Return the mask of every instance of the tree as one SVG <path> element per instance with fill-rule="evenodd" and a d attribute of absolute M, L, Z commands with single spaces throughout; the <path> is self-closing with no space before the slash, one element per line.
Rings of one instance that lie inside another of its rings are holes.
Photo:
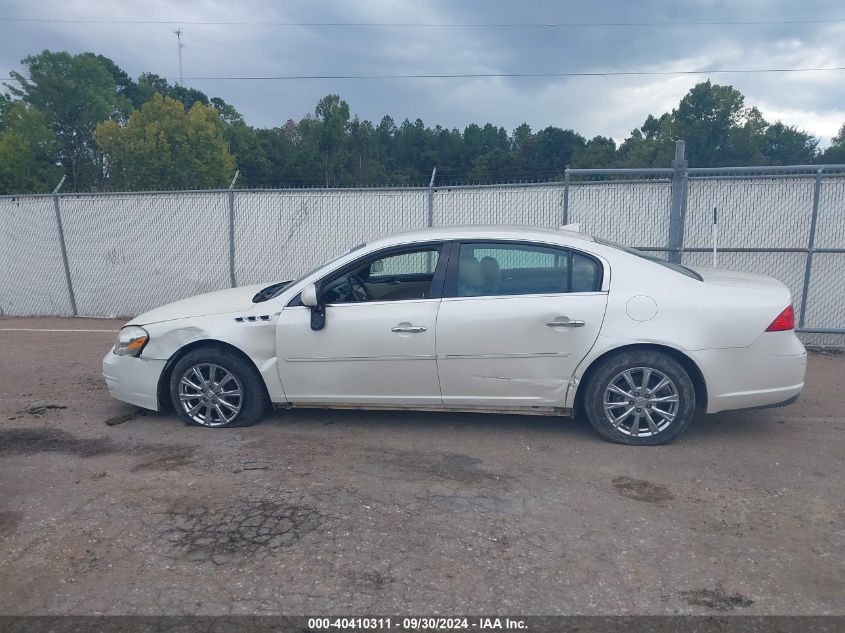
<path fill-rule="evenodd" d="M 575 159 L 573 163 L 573 167 L 586 168 L 604 168 L 613 166 L 616 160 L 617 149 L 616 144 L 612 138 L 601 136 L 597 136 L 587 142 L 584 151 L 579 154 Z"/>
<path fill-rule="evenodd" d="M 337 95 L 331 94 L 321 99 L 314 110 L 319 125 L 313 127 L 316 133 L 316 138 L 319 150 L 322 157 L 326 187 L 339 184 L 339 170 L 348 155 L 344 148 L 350 117 L 349 105 Z"/>
<path fill-rule="evenodd" d="M 833 139 L 829 147 L 819 156 L 818 161 L 822 163 L 834 164 L 845 163 L 845 124 L 843 124 L 838 133 Z"/>
<path fill-rule="evenodd" d="M 273 166 L 261 141 L 260 131 L 245 124 L 242 119 L 224 126 L 224 137 L 235 160 L 236 166 L 240 173 L 238 184 L 244 187 L 261 187 L 272 183 L 272 172 Z"/>
<path fill-rule="evenodd" d="M 219 112 L 221 119 L 228 124 L 245 123 L 241 114 L 231 105 L 221 98 L 217 97 L 213 97 L 208 102 Z"/>
<path fill-rule="evenodd" d="M 0 132 L 3 128 L 3 121 L 5 114 L 13 104 L 15 102 L 6 94 L 0 92 Z"/>
<path fill-rule="evenodd" d="M 95 132 L 96 141 L 104 155 L 109 185 L 115 189 L 134 190 L 171 188 L 180 189 L 212 188 L 226 186 L 233 173 L 235 162 L 224 137 L 224 126 L 215 108 L 197 102 L 186 112 L 181 102 L 157 94 L 130 117 L 124 125 L 111 120 L 103 122 Z"/>
<path fill-rule="evenodd" d="M 11 194 L 49 191 L 56 185 L 60 177 L 61 169 L 53 160 L 56 148 L 56 139 L 43 114 L 34 108 L 23 103 L 12 103 L 8 103 L 0 109 L 0 169 L 0 194 Z"/>
<path fill-rule="evenodd" d="M 678 107 L 672 112 L 672 132 L 674 137 L 686 141 L 688 159 L 691 165 L 700 166 L 718 166 L 727 164 L 737 159 L 732 150 L 733 135 L 747 120 L 749 111 L 744 104 L 744 96 L 731 86 L 714 85 L 708 80 L 693 87 L 681 100 Z"/>
<path fill-rule="evenodd" d="M 690 166 L 708 166 L 803 163 L 814 161 L 845 162 L 845 125 L 826 151 L 817 152 L 818 140 L 804 130 L 778 122 L 770 125 L 757 108 L 747 106 L 743 94 L 731 86 L 702 82 L 693 87 L 670 112 L 649 116 L 621 142 L 600 135 L 588 140 L 573 130 L 550 126 L 535 133 L 526 123 L 510 132 L 491 123 L 470 123 L 462 131 L 427 125 L 420 119 L 406 119 L 399 125 L 388 115 L 376 124 L 352 114 L 348 103 L 335 93 L 321 98 L 312 113 L 297 121 L 289 118 L 283 126 L 266 129 L 252 128 L 231 104 L 193 88 L 172 84 L 157 74 L 144 72 L 135 81 L 110 58 L 92 53 L 75 54 L 46 52 L 24 59 L 30 78 L 14 73 L 21 84 L 7 87 L 11 94 L 0 94 L 0 132 L 8 157 L 20 152 L 20 165 L 1 165 L 0 169 L 15 191 L 30 186 L 40 191 L 59 163 L 68 175 L 68 189 L 80 190 L 104 186 L 124 188 L 196 187 L 207 181 L 225 185 L 231 176 L 230 162 L 233 157 L 243 186 L 349 186 L 379 184 L 427 184 L 433 167 L 437 167 L 438 183 L 473 181 L 494 182 L 561 178 L 567 165 L 575 167 L 667 167 L 672 161 L 676 139 L 685 139 Z M 15 129 L 5 133 L 3 121 L 12 111 Z M 201 143 L 193 148 L 187 132 L 198 133 Z M 221 130 L 227 152 L 216 145 Z M 108 162 L 104 162 L 101 149 L 109 151 Z M 39 115 L 52 135 L 45 135 Z"/>
<path fill-rule="evenodd" d="M 787 126 L 779 121 L 767 127 L 762 137 L 762 153 L 771 164 L 779 165 L 802 164 L 810 163 L 815 159 L 817 145 L 819 141 L 809 133 L 800 130 L 793 126 Z"/>
<path fill-rule="evenodd" d="M 436 159 L 434 153 L 435 134 L 419 118 L 412 122 L 406 118 L 398 129 L 394 137 L 394 155 L 398 166 L 393 175 L 394 181 L 401 184 L 416 185 L 428 182 L 428 177 Z"/>
<path fill-rule="evenodd" d="M 434 154 L 432 167 L 436 166 L 439 173 L 449 177 L 463 174 L 466 157 L 466 150 L 460 130 L 437 128 L 436 137 L 433 143 L 433 150 Z"/>
<path fill-rule="evenodd" d="M 764 135 L 769 126 L 762 114 L 755 106 L 747 109 L 739 125 L 734 126 L 728 133 L 728 143 L 722 155 L 717 155 L 715 165 L 761 165 L 769 162 L 763 154 L 764 144 Z"/>
<path fill-rule="evenodd" d="M 132 80 L 130 76 L 111 59 L 103 55 L 96 55 L 92 53 L 83 53 L 82 56 L 89 56 L 95 60 L 106 69 L 113 78 L 118 94 L 125 98 L 130 104 L 132 109 L 140 108 L 144 101 L 148 100 L 152 95 L 143 93 L 140 88 L 139 84 Z"/>
<path fill-rule="evenodd" d="M 518 158 L 513 153 L 501 148 L 494 148 L 474 160 L 467 178 L 472 182 L 478 182 L 482 183 L 516 181 L 522 179 L 522 170 Z"/>
<path fill-rule="evenodd" d="M 201 103 L 208 106 L 210 101 L 207 95 L 200 90 L 177 85 L 171 85 L 165 78 L 153 73 L 143 73 L 138 78 L 137 87 L 133 94 L 136 95 L 133 101 L 135 108 L 140 108 L 143 104 L 152 99 L 154 94 L 160 94 L 179 101 L 183 104 L 186 110 L 190 108 L 196 103 Z"/>
<path fill-rule="evenodd" d="M 367 120 L 361 120 L 356 114 L 348 125 L 349 134 L 348 138 L 349 154 L 348 166 L 342 184 L 348 186 L 363 185 L 373 183 L 381 183 L 385 181 L 386 175 L 380 162 L 375 159 L 377 152 L 377 143 L 375 129 L 372 123 Z"/>
<path fill-rule="evenodd" d="M 587 142 L 584 137 L 570 129 L 565 130 L 555 127 L 548 127 L 537 133 L 529 166 L 530 171 L 536 176 L 541 175 L 554 178 L 562 176 L 566 167 L 572 163 L 575 156 L 585 148 Z"/>
<path fill-rule="evenodd" d="M 57 141 L 56 159 L 63 167 L 68 177 L 68 187 L 74 191 L 90 188 L 102 182 L 102 168 L 93 134 L 98 124 L 108 119 L 123 120 L 130 109 L 130 103 L 119 94 L 111 72 L 98 57 L 90 53 L 74 55 L 64 52 L 57 53 L 46 50 L 39 54 L 25 58 L 21 63 L 28 68 L 29 79 L 14 71 L 10 75 L 18 81 L 18 86 L 8 86 L 11 94 L 42 112 Z"/>

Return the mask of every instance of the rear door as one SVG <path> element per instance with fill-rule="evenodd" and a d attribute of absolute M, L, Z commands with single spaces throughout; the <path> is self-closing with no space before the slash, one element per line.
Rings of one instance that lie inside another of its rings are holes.
<path fill-rule="evenodd" d="M 437 363 L 444 404 L 456 406 L 484 405 L 505 407 L 564 406 L 568 383 L 578 364 L 588 353 L 599 333 L 607 302 L 607 293 L 602 291 L 603 265 L 597 258 L 557 246 L 530 243 L 489 241 L 485 242 L 464 242 L 454 248 L 437 322 Z"/>

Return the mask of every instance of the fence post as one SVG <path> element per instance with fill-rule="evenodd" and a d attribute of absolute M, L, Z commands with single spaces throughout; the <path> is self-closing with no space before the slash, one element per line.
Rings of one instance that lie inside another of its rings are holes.
<path fill-rule="evenodd" d="M 805 269 L 801 300 L 801 304 L 798 327 L 800 328 L 804 326 L 809 287 L 812 269 L 812 264 L 818 214 L 819 208 L 823 169 L 819 168 L 816 172 L 813 197 L 813 203 Z"/>
<path fill-rule="evenodd" d="M 569 197 L 570 175 L 570 169 L 568 165 L 565 167 L 563 197 L 563 207 L 562 226 L 566 226 L 569 222 Z"/>
<path fill-rule="evenodd" d="M 239 170 L 236 170 L 228 189 L 229 249 L 229 265 L 230 287 L 236 287 L 235 264 L 235 229 L 234 218 L 235 208 L 234 201 L 235 197 L 234 188 L 236 181 L 239 176 Z"/>
<path fill-rule="evenodd" d="M 428 199 L 427 222 L 428 227 L 433 227 L 434 211 L 434 184 L 436 173 L 436 165 L 432 171 L 428 191 Z"/>
<path fill-rule="evenodd" d="M 59 194 L 58 194 L 66 179 L 64 174 L 52 193 L 55 216 L 62 258 L 69 298 L 73 316 L 78 316 L 78 312 L 72 280 L 70 271 L 62 220 L 60 208 Z"/>
<path fill-rule="evenodd" d="M 684 211 L 686 200 L 686 191 L 687 169 L 688 163 L 685 158 L 685 144 L 684 140 L 677 140 L 675 146 L 675 157 L 671 165 L 673 169 L 672 186 L 672 197 L 669 224 L 668 261 L 680 264 L 684 238 Z"/>

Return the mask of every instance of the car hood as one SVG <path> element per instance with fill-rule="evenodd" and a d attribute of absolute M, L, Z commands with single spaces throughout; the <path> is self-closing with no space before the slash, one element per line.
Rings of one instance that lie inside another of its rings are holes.
<path fill-rule="evenodd" d="M 227 289 L 191 297 L 161 306 L 138 316 L 131 320 L 127 325 L 145 325 L 165 321 L 193 317 L 245 311 L 255 306 L 252 299 L 258 291 L 270 285 L 265 283 Z"/>

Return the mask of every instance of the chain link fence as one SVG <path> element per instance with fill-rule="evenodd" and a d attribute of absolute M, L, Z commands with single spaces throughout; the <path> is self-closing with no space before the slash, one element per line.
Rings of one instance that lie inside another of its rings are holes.
<path fill-rule="evenodd" d="M 410 188 L 246 190 L 228 189 L 207 191 L 65 194 L 0 197 L 0 315 L 131 316 L 170 301 L 225 287 L 293 278 L 357 244 L 379 236 L 417 228 L 465 224 L 523 224 L 549 227 L 577 221 L 586 232 L 693 266 L 713 265 L 714 211 L 718 229 L 717 267 L 763 273 L 778 278 L 792 289 L 802 337 L 811 344 L 845 345 L 845 165 L 701 169 L 687 168 L 681 151 L 672 167 L 657 169 L 567 170 L 563 183 Z"/>

